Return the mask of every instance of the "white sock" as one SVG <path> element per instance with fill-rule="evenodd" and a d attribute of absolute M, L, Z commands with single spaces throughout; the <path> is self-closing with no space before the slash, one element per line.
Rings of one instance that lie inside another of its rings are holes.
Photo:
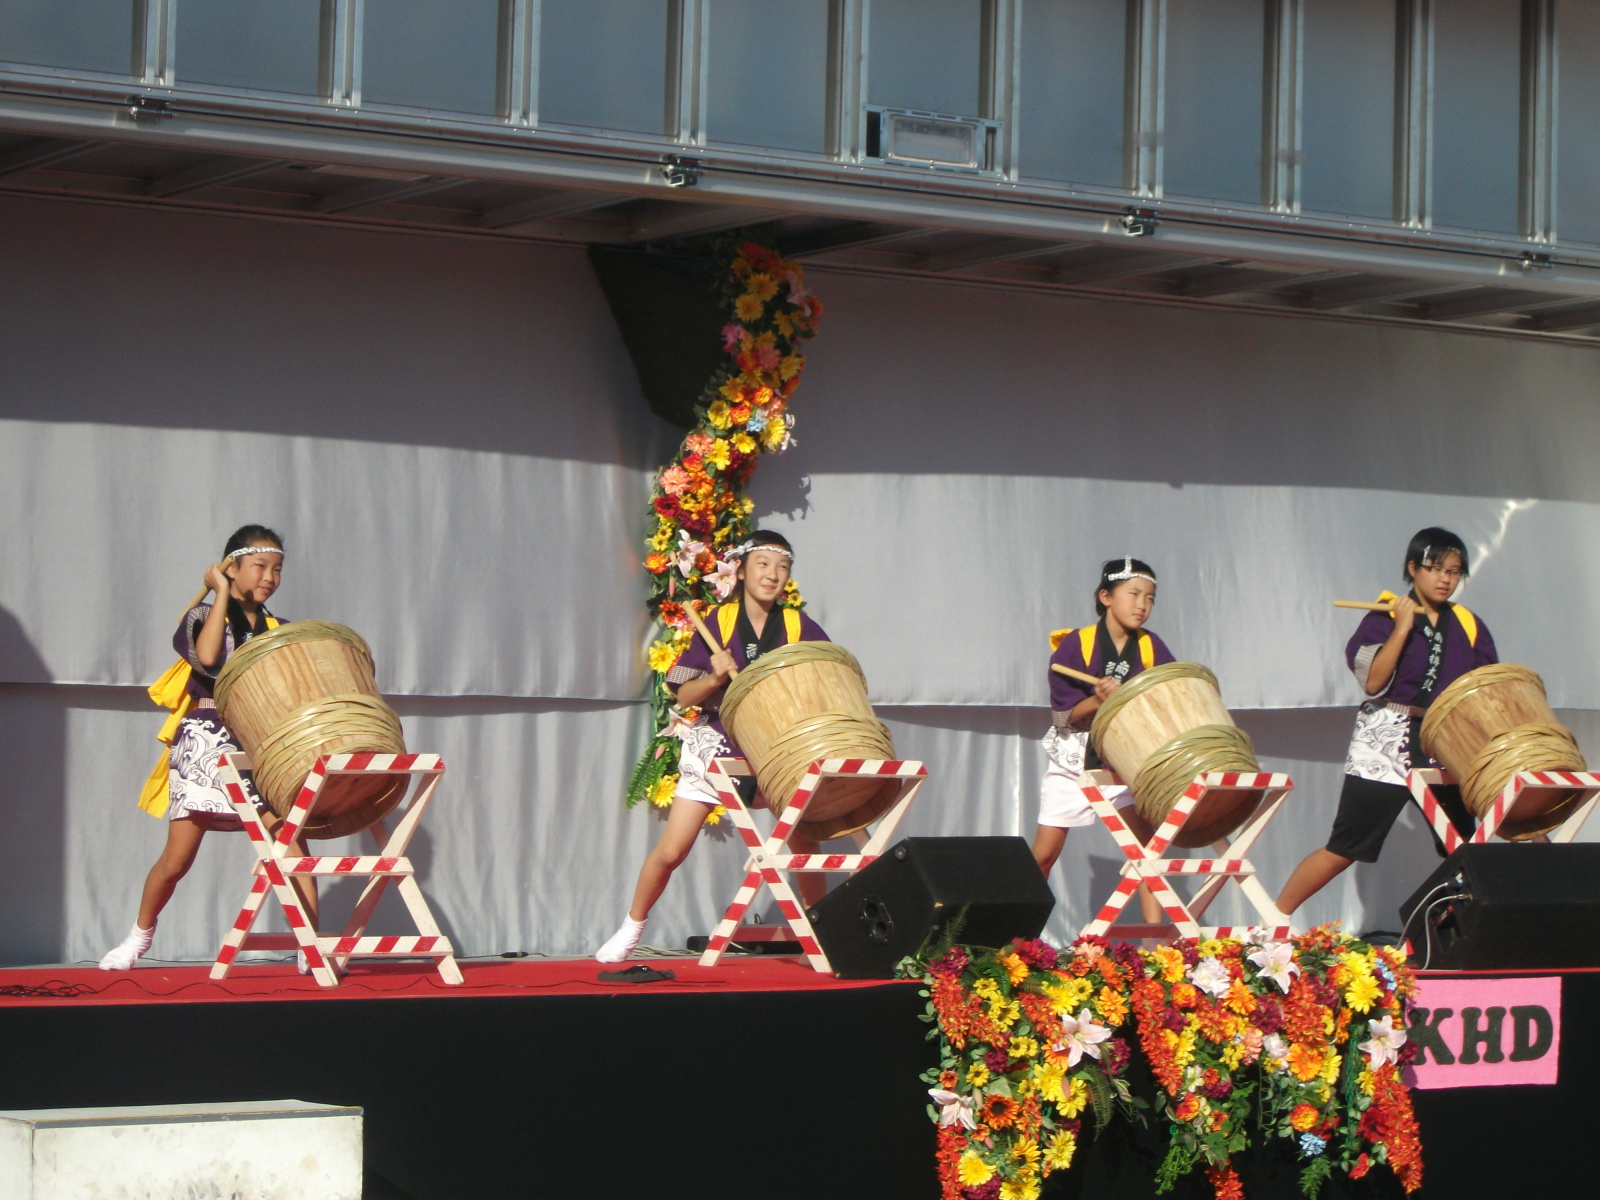
<path fill-rule="evenodd" d="M 110 971 L 130 970 L 139 958 L 149 951 L 153 938 L 154 925 L 149 929 L 142 929 L 135 923 L 127 937 L 115 948 L 106 954 L 99 962 L 100 969 Z"/>
<path fill-rule="evenodd" d="M 627 917 L 619 929 L 602 947 L 595 955 L 596 961 L 608 963 L 619 962 L 627 959 L 640 942 L 646 923 Z"/>
<path fill-rule="evenodd" d="M 304 949 L 298 949 L 296 962 L 297 972 L 302 975 L 306 975 L 310 974 L 310 969 Z"/>

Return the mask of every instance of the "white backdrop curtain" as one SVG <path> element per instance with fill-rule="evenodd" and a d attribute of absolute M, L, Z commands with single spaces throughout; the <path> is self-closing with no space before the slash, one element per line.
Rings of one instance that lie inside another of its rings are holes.
<path fill-rule="evenodd" d="M 655 823 L 619 805 L 624 778 L 645 733 L 639 546 L 651 470 L 676 437 L 649 413 L 581 251 L 11 198 L 0 200 L 0 498 L 0 762 L 0 962 L 95 958 L 125 930 L 164 829 L 132 807 L 161 719 L 140 691 L 168 662 L 177 613 L 233 526 L 259 520 L 283 530 L 291 548 L 278 611 L 350 623 L 370 640 L 413 747 L 443 752 L 450 772 L 418 848 L 425 889 L 466 951 L 584 953 L 616 925 Z M 817 273 L 828 314 L 797 399 L 799 445 L 757 472 L 759 511 L 797 541 L 797 574 L 818 618 L 861 658 L 900 753 L 927 760 L 933 776 L 907 833 L 1032 833 L 1044 727 L 1046 632 L 1086 621 L 1098 561 L 1127 552 L 1150 560 L 1162 577 L 1153 626 L 1181 656 L 1210 664 L 1269 767 L 1288 769 L 1300 785 L 1255 857 L 1271 888 L 1327 834 L 1356 692 L 1339 656 L 1354 620 L 1327 603 L 1396 586 L 1405 539 L 1425 523 L 1455 527 L 1477 551 L 1465 599 L 1493 629 L 1504 658 L 1534 666 L 1592 755 L 1600 754 L 1596 615 L 1600 356 L 1588 347 L 1331 320 L 1301 320 Z M 163 920 L 156 955 L 208 959 L 244 888 L 244 840 L 214 835 Z M 1409 814 L 1380 865 L 1356 870 L 1307 907 L 1305 916 L 1393 929 L 1395 905 L 1427 871 L 1433 852 Z M 647 940 L 668 945 L 709 928 L 736 881 L 739 853 L 727 842 L 698 851 L 659 909 Z M 1108 892 L 1117 864 L 1107 835 L 1076 832 L 1052 881 L 1062 902 L 1050 931 L 1064 938 Z"/>

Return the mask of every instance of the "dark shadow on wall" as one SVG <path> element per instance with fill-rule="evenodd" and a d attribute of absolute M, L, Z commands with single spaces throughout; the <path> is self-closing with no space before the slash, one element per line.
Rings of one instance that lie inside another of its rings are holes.
<path fill-rule="evenodd" d="M 0 762 L 5 765 L 0 781 L 0 965 L 60 962 L 65 944 L 66 709 L 51 692 L 48 669 L 12 613 L 0 607 L 0 700 Z"/>

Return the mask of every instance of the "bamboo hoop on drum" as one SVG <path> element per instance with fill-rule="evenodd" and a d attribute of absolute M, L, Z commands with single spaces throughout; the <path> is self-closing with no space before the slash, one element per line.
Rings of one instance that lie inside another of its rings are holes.
<path fill-rule="evenodd" d="M 1503 732 L 1488 740 L 1460 782 L 1462 798 L 1470 811 L 1481 820 L 1489 812 L 1513 774 L 1526 771 L 1583 771 L 1587 766 L 1571 732 L 1559 725 L 1547 723 L 1528 723 Z M 1519 820 L 1503 820 L 1497 832 L 1509 840 L 1522 840 L 1559 826 L 1580 798 L 1574 790 L 1543 811 Z"/>
<path fill-rule="evenodd" d="M 404 753 L 404 739 L 398 717 L 382 699 L 359 693 L 344 693 L 317 700 L 288 715 L 263 738 L 251 763 L 259 791 L 266 796 L 289 795 L 305 779 L 308 761 L 325 754 L 357 752 Z M 359 808 L 323 818 L 315 814 L 305 829 L 309 837 L 332 838 L 360 831 L 392 810 L 404 795 L 407 779 L 399 776 L 388 789 Z"/>
<path fill-rule="evenodd" d="M 880 722 L 841 712 L 823 712 L 797 723 L 775 738 L 765 760 L 750 765 L 769 783 L 768 802 L 783 807 L 793 795 L 802 777 L 814 761 L 838 758 L 894 759 L 894 752 L 888 729 Z"/>
<path fill-rule="evenodd" d="M 255 661 L 277 648 L 298 642 L 333 640 L 342 642 L 354 648 L 365 663 L 369 671 L 373 669 L 373 660 L 369 646 L 358 634 L 344 626 L 324 621 L 309 620 L 282 624 L 268 635 L 256 635 L 233 653 L 218 674 L 214 690 L 215 703 L 225 724 L 227 699 L 235 682 Z"/>

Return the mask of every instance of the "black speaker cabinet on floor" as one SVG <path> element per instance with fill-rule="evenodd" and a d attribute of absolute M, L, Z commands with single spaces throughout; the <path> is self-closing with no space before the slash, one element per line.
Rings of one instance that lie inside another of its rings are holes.
<path fill-rule="evenodd" d="M 1526 968 L 1535 969 L 1600 966 L 1600 844 L 1491 844 L 1468 844 L 1455 851 L 1401 907 L 1400 916 L 1419 964 L 1458 969 Z"/>
<path fill-rule="evenodd" d="M 919 949 L 929 935 L 965 909 L 965 918 L 956 940 L 971 945 L 1003 946 L 1015 938 L 1033 938 L 1041 932 L 1055 902 L 1025 840 L 1019 837 L 911 837 L 902 840 L 875 862 L 843 882 L 807 913 L 836 975 L 842 978 L 889 978 L 899 960 Z"/>

